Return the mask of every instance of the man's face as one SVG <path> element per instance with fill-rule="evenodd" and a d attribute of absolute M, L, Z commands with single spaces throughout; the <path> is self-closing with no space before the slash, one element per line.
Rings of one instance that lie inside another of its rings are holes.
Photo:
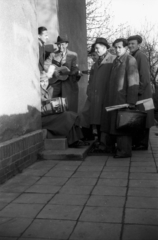
<path fill-rule="evenodd" d="M 137 40 L 131 40 L 128 42 L 128 46 L 131 53 L 132 53 L 139 49 L 139 44 Z"/>
<path fill-rule="evenodd" d="M 40 79 L 40 84 L 42 88 L 46 90 L 46 89 L 48 85 L 48 77 L 45 77 Z"/>
<path fill-rule="evenodd" d="M 39 38 L 44 42 L 42 43 L 46 43 L 48 39 L 48 32 L 46 30 L 42 32 L 43 33 L 39 35 Z"/>
<path fill-rule="evenodd" d="M 98 56 L 100 56 L 104 55 L 107 51 L 107 47 L 104 45 L 100 44 L 96 44 L 95 47 L 95 52 L 96 52 Z"/>
<path fill-rule="evenodd" d="M 116 45 L 114 46 L 116 53 L 117 56 L 120 57 L 126 53 L 127 49 L 128 48 L 123 46 L 123 42 L 119 42 L 114 44 Z"/>
<path fill-rule="evenodd" d="M 59 49 L 61 52 L 65 52 L 68 46 L 68 43 L 61 43 L 59 44 L 58 45 Z"/>
<path fill-rule="evenodd" d="M 98 58 L 98 56 L 97 52 L 93 52 L 91 55 L 91 59 L 92 58 L 94 62 L 96 62 Z"/>

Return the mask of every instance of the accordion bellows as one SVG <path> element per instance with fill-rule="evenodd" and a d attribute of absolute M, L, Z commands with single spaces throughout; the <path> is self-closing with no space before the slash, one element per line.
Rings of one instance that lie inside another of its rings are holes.
<path fill-rule="evenodd" d="M 42 116 L 53 115 L 53 114 L 57 114 L 61 113 L 65 111 L 68 111 L 68 103 L 66 98 L 56 97 L 58 98 L 52 98 L 49 103 L 48 103 L 42 107 Z"/>
<path fill-rule="evenodd" d="M 134 133 L 139 130 L 143 130 L 145 128 L 146 120 L 146 112 L 143 112 L 138 110 L 134 110 L 124 109 L 126 110 L 120 109 L 122 110 L 118 110 L 116 122 L 116 129 L 118 130 L 125 131 L 129 131 Z"/>

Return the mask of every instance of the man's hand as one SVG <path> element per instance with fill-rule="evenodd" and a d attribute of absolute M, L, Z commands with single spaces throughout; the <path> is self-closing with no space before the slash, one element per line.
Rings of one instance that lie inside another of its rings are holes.
<path fill-rule="evenodd" d="M 136 108 L 135 104 L 129 104 L 128 108 L 132 110 L 134 110 Z"/>
<path fill-rule="evenodd" d="M 55 70 L 54 75 L 57 79 L 60 75 L 60 72 L 57 70 Z"/>

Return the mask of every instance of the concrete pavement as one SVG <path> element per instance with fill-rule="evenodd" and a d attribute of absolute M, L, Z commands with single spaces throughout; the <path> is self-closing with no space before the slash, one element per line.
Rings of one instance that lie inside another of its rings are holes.
<path fill-rule="evenodd" d="M 133 151 L 133 158 L 121 159 L 114 159 L 110 156 L 89 156 L 83 161 L 56 161 L 54 160 L 40 161 L 31 166 L 22 173 L 16 176 L 0 186 L 0 240 L 51 240 L 144 240 L 158 240 L 158 136 L 154 135 L 158 132 L 158 128 L 152 128 L 150 139 L 150 147 L 148 151 Z"/>

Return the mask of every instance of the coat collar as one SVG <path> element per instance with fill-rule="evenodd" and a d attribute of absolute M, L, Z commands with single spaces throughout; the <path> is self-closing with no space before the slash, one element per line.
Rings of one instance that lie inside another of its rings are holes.
<path fill-rule="evenodd" d="M 134 57 L 138 51 L 140 51 L 139 47 L 135 52 L 134 52 L 130 54 Z"/>
<path fill-rule="evenodd" d="M 44 44 L 42 40 L 38 38 L 38 42 L 41 47 L 45 45 Z"/>
<path fill-rule="evenodd" d="M 96 64 L 98 68 L 107 62 L 109 58 L 111 55 L 108 51 L 107 53 L 100 64 L 99 66 L 98 63 L 98 59 L 96 63 Z"/>

